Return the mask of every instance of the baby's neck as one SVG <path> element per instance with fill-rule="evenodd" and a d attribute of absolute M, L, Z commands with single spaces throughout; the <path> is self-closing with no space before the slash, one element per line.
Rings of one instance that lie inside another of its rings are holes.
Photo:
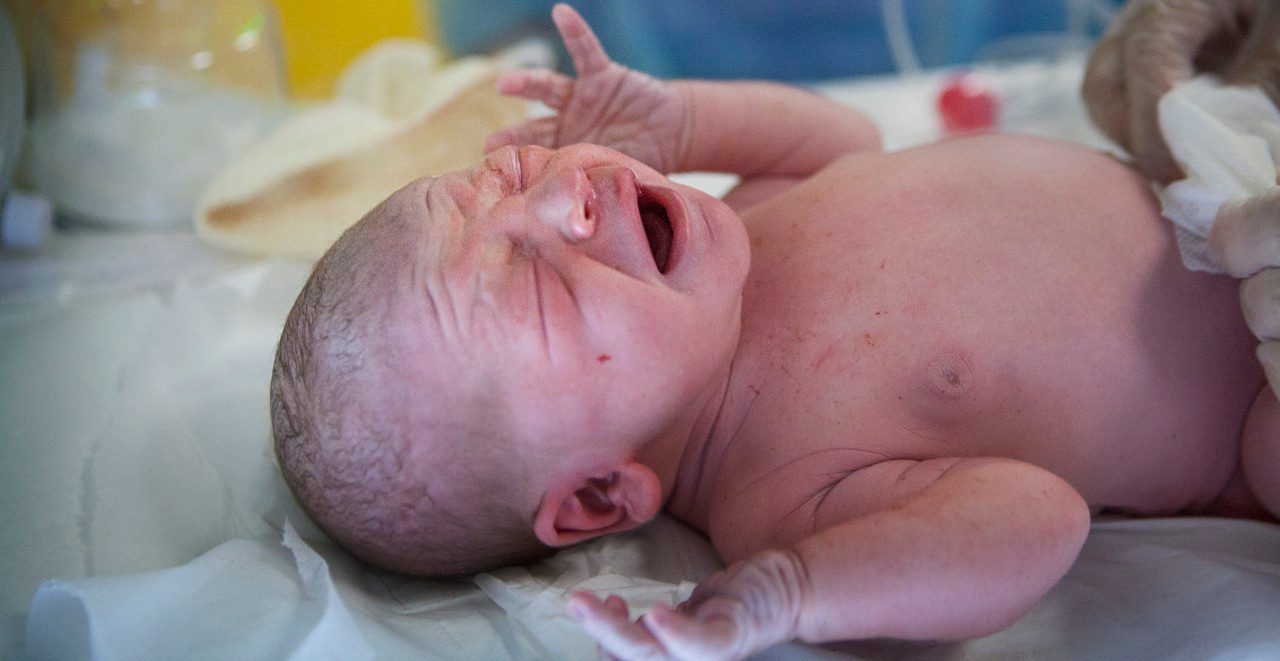
<path fill-rule="evenodd" d="M 664 506 L 669 513 L 701 531 L 707 531 L 710 494 L 724 453 L 742 429 L 746 415 L 759 388 L 751 388 L 752 383 L 759 384 L 763 375 L 760 365 L 765 364 L 753 359 L 755 345 L 741 338 L 734 355 L 710 391 L 712 395 L 703 406 L 680 447 L 678 461 L 673 472 L 659 474 L 666 488 Z"/>

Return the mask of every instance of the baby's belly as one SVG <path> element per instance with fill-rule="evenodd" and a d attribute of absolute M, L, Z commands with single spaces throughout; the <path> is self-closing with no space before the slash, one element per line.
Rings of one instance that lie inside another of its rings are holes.
<path fill-rule="evenodd" d="M 1205 296 L 1206 291 L 1183 291 L 1185 298 L 1205 305 L 1142 311 L 1146 316 L 1129 323 L 1100 315 L 1087 324 L 1048 319 L 1046 328 L 1027 332 L 1026 327 L 995 324 L 967 328 L 957 323 L 950 332 L 915 340 L 913 350 L 903 352 L 899 367 L 879 374 L 888 384 L 896 381 L 902 404 L 895 417 L 913 436 L 930 438 L 934 455 L 1005 456 L 1047 467 L 1076 486 L 1095 509 L 1109 508 L 1143 514 L 1168 514 L 1203 509 L 1220 493 L 1239 466 L 1239 437 L 1252 400 L 1263 381 L 1253 361 L 1251 337 L 1193 312 L 1222 313 L 1218 320 L 1235 318 L 1235 308 L 1219 303 L 1230 299 L 1235 287 L 1223 287 L 1221 298 Z"/>
<path fill-rule="evenodd" d="M 1042 465 L 1070 481 L 1096 509 L 1107 507 L 1147 514 L 1172 513 L 1204 506 L 1220 491 L 1237 466 L 1240 427 L 1263 378 L 1252 354 L 1254 344 L 1240 316 L 1234 280 L 1189 272 L 1181 266 L 1171 234 L 1141 181 L 1108 159 L 1071 150 L 1047 157 L 1071 187 L 1032 171 L 1019 157 L 1047 162 L 1040 144 L 1000 146 L 1001 162 L 979 175 L 946 168 L 948 157 L 967 162 L 984 156 L 952 147 L 917 163 L 899 158 L 921 185 L 913 200 L 904 194 L 909 175 L 869 182 L 849 204 L 860 232 L 839 232 L 835 217 L 819 214 L 801 234 L 821 256 L 796 266 L 779 259 L 774 277 L 784 272 L 791 282 L 786 299 L 766 281 L 748 295 L 748 319 L 767 305 L 784 306 L 790 318 L 810 318 L 783 363 L 810 366 L 791 379 L 809 413 L 805 437 L 818 444 L 855 444 L 888 456 L 1006 456 Z M 824 428 L 812 422 L 821 419 L 842 421 Z"/>

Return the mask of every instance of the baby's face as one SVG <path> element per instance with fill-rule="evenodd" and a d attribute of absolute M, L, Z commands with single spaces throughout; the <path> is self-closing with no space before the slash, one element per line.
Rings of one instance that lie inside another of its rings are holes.
<path fill-rule="evenodd" d="M 545 450 L 588 444 L 633 448 L 662 432 L 726 368 L 738 338 L 741 292 L 749 263 L 749 243 L 740 218 L 718 199 L 670 180 L 629 157 L 600 146 L 576 145 L 554 151 L 532 146 L 499 148 L 472 170 L 444 175 L 402 190 L 416 210 L 424 203 L 421 239 L 416 248 L 409 327 L 427 339 L 426 351 L 461 358 L 451 366 L 457 379 L 473 377 L 496 390 L 522 441 Z"/>

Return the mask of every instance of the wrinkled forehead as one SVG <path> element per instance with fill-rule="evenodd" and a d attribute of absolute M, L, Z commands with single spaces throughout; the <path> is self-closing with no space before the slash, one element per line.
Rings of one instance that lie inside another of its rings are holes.
<path fill-rule="evenodd" d="M 567 170 L 584 170 L 605 165 L 621 166 L 632 170 L 638 180 L 654 183 L 671 183 L 665 177 L 642 163 L 621 153 L 603 146 L 583 143 L 552 150 L 537 145 L 507 146 L 488 153 L 473 168 L 447 173 L 427 180 L 426 202 L 432 221 L 463 225 L 482 216 L 499 201 L 508 196 L 529 191 L 545 181 L 558 178 Z"/>
<path fill-rule="evenodd" d="M 585 170 L 604 165 L 619 165 L 633 170 L 638 179 L 665 180 L 663 176 L 612 149 L 586 144 L 551 150 L 536 146 L 506 147 L 488 153 L 474 167 L 420 180 L 397 193 L 396 211 L 415 227 L 408 261 L 412 262 L 411 291 L 426 303 L 427 312 L 438 319 L 447 332 L 457 330 L 459 340 L 477 329 L 492 331 L 495 336 L 522 314 L 526 289 L 513 271 L 521 260 L 513 259 L 516 254 L 560 247 L 560 242 L 551 238 L 558 230 L 546 224 L 547 210 L 566 199 L 573 182 L 585 185 Z"/>
<path fill-rule="evenodd" d="M 441 267 L 453 264 L 464 258 L 468 248 L 498 237 L 502 228 L 493 225 L 489 213 L 497 203 L 522 189 L 520 161 L 516 150 L 505 148 L 488 154 L 472 168 L 450 172 L 420 180 L 411 187 L 401 192 L 412 196 L 421 229 L 419 248 L 427 266 Z"/>
<path fill-rule="evenodd" d="M 368 219 L 371 242 L 364 245 L 370 260 L 394 262 L 397 267 L 382 271 L 391 281 L 373 286 L 389 285 L 395 293 L 394 332 L 408 335 L 397 341 L 433 355 L 463 358 L 475 353 L 485 343 L 472 322 L 478 307 L 482 306 L 501 274 L 500 266 L 509 259 L 512 246 L 489 213 L 495 205 L 520 187 L 518 164 L 509 152 L 499 151 L 488 155 L 472 168 L 419 179 L 392 195 Z"/>
<path fill-rule="evenodd" d="M 425 268 L 442 270 L 456 278 L 470 280 L 492 267 L 506 261 L 527 230 L 527 218 L 520 203 L 499 214 L 494 209 L 504 201 L 526 192 L 559 171 L 584 167 L 592 150 L 576 148 L 552 150 L 537 146 L 507 146 L 488 153 L 472 168 L 447 173 L 420 181 L 416 194 L 421 204 L 422 231 L 420 249 Z"/>
<path fill-rule="evenodd" d="M 420 181 L 414 194 L 419 202 L 423 228 L 419 249 L 425 276 L 433 275 L 449 282 L 466 282 L 483 289 L 488 278 L 499 273 L 517 250 L 533 250 L 538 237 L 545 237 L 547 229 L 540 221 L 550 208 L 572 203 L 570 190 L 586 183 L 585 170 L 603 164 L 632 164 L 628 158 L 617 152 L 599 146 L 582 144 L 554 150 L 534 145 L 520 147 L 508 146 L 489 152 L 472 168 L 447 173 Z"/>

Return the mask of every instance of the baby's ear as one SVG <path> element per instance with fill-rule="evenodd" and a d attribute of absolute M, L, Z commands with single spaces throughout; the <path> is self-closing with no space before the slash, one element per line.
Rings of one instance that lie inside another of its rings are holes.
<path fill-rule="evenodd" d="M 544 494 L 535 515 L 534 530 L 539 540 L 550 547 L 563 547 L 601 535 L 632 529 L 652 519 L 661 507 L 661 486 L 657 475 L 646 466 L 634 461 L 627 461 L 609 473 L 578 481 L 571 481 L 550 489 Z"/>

